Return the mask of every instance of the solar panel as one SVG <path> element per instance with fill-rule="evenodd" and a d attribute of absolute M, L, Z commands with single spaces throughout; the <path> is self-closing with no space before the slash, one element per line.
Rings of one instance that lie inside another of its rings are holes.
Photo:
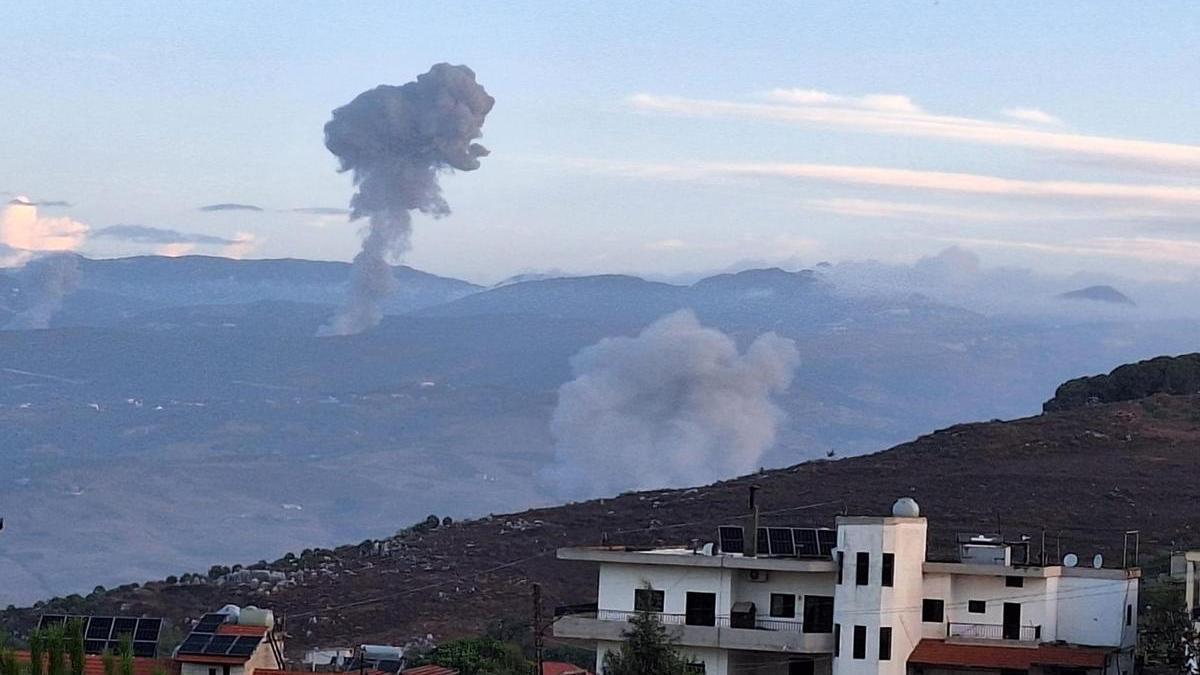
<path fill-rule="evenodd" d="M 111 639 L 117 639 L 122 635 L 128 635 L 132 636 L 136 630 L 138 622 L 137 618 L 123 617 L 116 617 L 113 622 L 111 634 Z"/>
<path fill-rule="evenodd" d="M 820 551 L 820 555 L 824 556 L 828 555 L 832 555 L 833 550 L 837 545 L 837 531 L 832 529 L 825 528 L 816 530 Z"/>
<path fill-rule="evenodd" d="M 237 638 L 233 646 L 229 648 L 227 654 L 233 656 L 248 657 L 254 653 L 260 643 L 261 639 L 256 636 L 242 636 Z"/>
<path fill-rule="evenodd" d="M 43 615 L 39 621 L 39 628 L 44 629 L 59 625 L 63 625 L 66 621 L 67 617 L 63 615 Z"/>
<path fill-rule="evenodd" d="M 813 529 L 803 528 L 793 528 L 792 531 L 796 556 L 813 557 L 821 555 L 817 531 Z"/>
<path fill-rule="evenodd" d="M 157 643 L 148 641 L 134 641 L 132 644 L 132 652 L 135 657 L 153 658 L 157 656 Z"/>
<path fill-rule="evenodd" d="M 193 632 L 186 638 L 180 646 L 178 651 L 182 654 L 200 654 L 204 653 L 204 649 L 214 635 L 210 633 L 199 633 Z"/>
<path fill-rule="evenodd" d="M 764 555 L 769 553 L 769 538 L 766 527 L 759 527 L 757 530 L 757 553 L 760 555 Z"/>
<path fill-rule="evenodd" d="M 103 640 L 85 640 L 85 652 L 91 654 L 99 654 L 104 652 L 107 648 L 107 641 Z"/>
<path fill-rule="evenodd" d="M 86 638 L 92 640 L 108 640 L 110 636 L 112 626 L 114 621 L 114 617 L 92 617 L 88 623 L 85 634 Z"/>
<path fill-rule="evenodd" d="M 161 629 L 162 619 L 143 618 L 138 620 L 136 631 L 134 635 L 135 641 L 147 641 L 157 643 Z"/>
<path fill-rule="evenodd" d="M 740 526 L 720 526 L 718 529 L 720 551 L 727 553 L 744 553 L 744 529 Z"/>
<path fill-rule="evenodd" d="M 795 556 L 795 549 L 791 528 L 771 527 L 768 529 L 769 549 L 770 555 L 781 556 Z"/>
<path fill-rule="evenodd" d="M 237 639 L 237 636 L 229 635 L 218 635 L 213 636 L 202 652 L 206 655 L 224 655 Z"/>
<path fill-rule="evenodd" d="M 226 616 L 222 614 L 213 613 L 204 615 L 193 629 L 194 632 L 210 633 L 214 633 L 218 627 L 226 622 Z"/>

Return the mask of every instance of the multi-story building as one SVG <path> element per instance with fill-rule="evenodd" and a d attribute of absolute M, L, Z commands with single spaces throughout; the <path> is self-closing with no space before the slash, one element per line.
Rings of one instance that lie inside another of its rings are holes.
<path fill-rule="evenodd" d="M 606 652 L 618 648 L 630 618 L 638 612 L 654 612 L 663 620 L 682 652 L 706 675 L 943 675 L 963 671 L 1015 674 L 1130 675 L 1137 636 L 1138 568 L 1079 567 L 1075 556 L 1064 556 L 1063 565 L 1028 561 L 1028 546 L 987 537 L 962 538 L 957 562 L 927 560 L 927 524 L 911 498 L 898 501 L 890 517 L 841 516 L 834 531 L 759 528 L 753 541 L 741 542 L 740 529 L 723 529 L 721 546 L 646 550 L 606 547 L 560 549 L 559 559 L 599 562 L 598 602 L 594 612 L 563 615 L 555 623 L 556 636 L 594 640 L 597 646 L 597 672 L 601 672 Z"/>

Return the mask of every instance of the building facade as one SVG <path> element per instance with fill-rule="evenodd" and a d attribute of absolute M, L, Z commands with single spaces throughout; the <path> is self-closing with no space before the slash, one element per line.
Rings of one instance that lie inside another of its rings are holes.
<path fill-rule="evenodd" d="M 838 517 L 835 548 L 810 555 L 778 555 L 750 550 L 732 552 L 708 547 L 638 550 L 611 547 L 560 549 L 559 558 L 600 563 L 596 611 L 562 616 L 555 623 L 556 636 L 596 641 L 598 674 L 608 651 L 619 647 L 630 617 L 639 612 L 656 612 L 682 650 L 705 675 L 951 675 L 955 673 L 1110 675 L 1131 675 L 1136 641 L 1139 570 L 1014 563 L 1012 545 L 982 536 L 961 542 L 958 562 L 939 562 L 926 559 L 927 524 L 911 500 L 902 500 L 888 517 Z M 779 532 L 756 538 L 764 550 Z"/>

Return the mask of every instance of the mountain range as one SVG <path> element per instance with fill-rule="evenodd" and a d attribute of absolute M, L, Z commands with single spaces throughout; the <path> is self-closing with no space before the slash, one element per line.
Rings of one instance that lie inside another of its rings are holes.
<path fill-rule="evenodd" d="M 1194 351 L 1198 321 L 1142 319 L 1132 307 L 1129 315 L 997 316 L 909 292 L 848 293 L 823 270 L 758 269 L 712 276 L 686 286 L 617 275 L 534 278 L 485 287 L 400 266 L 394 270 L 401 290 L 380 327 L 354 337 L 314 338 L 344 294 L 349 265 L 295 260 L 239 261 L 208 257 L 142 258 L 79 261 L 79 284 L 45 330 L 0 330 L 0 454 L 6 465 L 0 480 L 0 586 L 13 604 L 243 560 L 387 535 L 433 512 L 463 519 L 551 503 L 531 477 L 555 455 L 549 426 L 558 388 L 572 377 L 570 357 L 605 337 L 633 335 L 664 314 L 686 307 L 743 346 L 767 330 L 795 340 L 802 360 L 793 384 L 776 402 L 785 415 L 775 444 L 760 460 L 764 468 L 871 452 L 958 422 L 1029 416 L 1065 380 L 1151 356 Z M 18 312 L 31 280 L 16 270 L 0 276 L 0 314 Z"/>

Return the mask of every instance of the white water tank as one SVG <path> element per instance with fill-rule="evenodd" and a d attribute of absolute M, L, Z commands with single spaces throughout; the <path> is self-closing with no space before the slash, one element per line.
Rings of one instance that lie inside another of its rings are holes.
<path fill-rule="evenodd" d="M 920 511 L 919 506 L 915 500 L 909 497 L 902 497 L 895 502 L 892 508 L 892 516 L 900 518 L 915 518 L 920 517 Z"/>
<path fill-rule="evenodd" d="M 215 613 L 224 615 L 227 617 L 226 622 L 236 623 L 238 622 L 241 609 L 239 606 L 232 604 L 227 604 Z"/>
<path fill-rule="evenodd" d="M 241 610 L 238 622 L 240 625 L 255 626 L 262 626 L 270 629 L 274 627 L 274 616 L 272 610 L 260 609 L 254 606 L 247 606 Z"/>

